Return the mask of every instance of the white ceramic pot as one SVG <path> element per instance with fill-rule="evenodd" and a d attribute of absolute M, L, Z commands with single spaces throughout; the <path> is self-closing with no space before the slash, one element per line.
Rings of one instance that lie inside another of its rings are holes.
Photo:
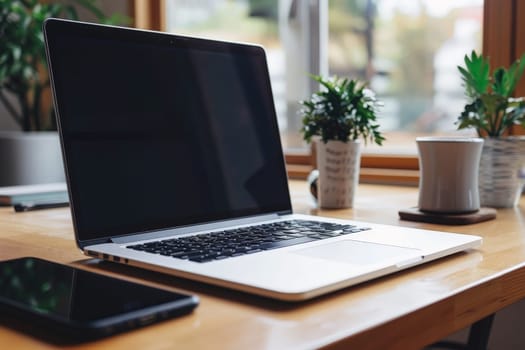
<path fill-rule="evenodd" d="M 0 186 L 24 185 L 31 184 L 59 182 L 65 181 L 59 138 L 57 132 L 32 132 L 10 131 L 0 132 Z"/>
<path fill-rule="evenodd" d="M 524 180 L 520 175 L 521 171 L 525 166 L 525 138 L 521 137 L 507 137 L 503 138 L 485 138 L 483 149 L 480 162 L 479 177 L 479 188 L 481 205 L 486 207 L 503 208 L 509 208 L 517 205 L 523 188 Z"/>
<path fill-rule="evenodd" d="M 319 206 L 322 208 L 352 208 L 354 203 L 354 199 L 358 184 L 360 163 L 360 141 L 350 141 L 346 142 L 338 141 L 329 141 L 326 143 L 319 141 L 317 143 L 317 164 L 319 172 L 318 187 L 317 193 Z"/>

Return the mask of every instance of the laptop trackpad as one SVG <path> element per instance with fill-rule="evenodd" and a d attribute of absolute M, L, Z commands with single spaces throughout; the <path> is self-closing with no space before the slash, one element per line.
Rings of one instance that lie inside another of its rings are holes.
<path fill-rule="evenodd" d="M 348 263 L 356 265 L 369 265 L 396 260 L 403 261 L 421 258 L 421 252 L 417 249 L 365 242 L 349 240 L 345 240 L 336 242 L 298 250 L 292 252 L 298 254 L 318 258 L 339 262 Z"/>

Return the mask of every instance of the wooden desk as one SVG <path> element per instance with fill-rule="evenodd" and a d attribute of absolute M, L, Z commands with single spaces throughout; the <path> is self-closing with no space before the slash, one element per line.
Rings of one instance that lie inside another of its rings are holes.
<path fill-rule="evenodd" d="M 149 284 L 195 293 L 201 298 L 201 304 L 191 315 L 94 342 L 75 346 L 79 349 L 105 348 L 112 349 L 275 349 L 296 349 L 325 347 L 347 349 L 418 349 L 470 324 L 525 297 L 525 202 L 521 199 L 521 206 L 514 209 L 499 210 L 497 220 L 468 226 L 445 226 L 399 221 L 397 213 L 399 209 L 415 205 L 417 201 L 417 188 L 388 186 L 360 185 L 354 210 L 317 211 L 304 182 L 292 180 L 291 187 L 296 212 L 369 221 L 373 222 L 477 234 L 484 237 L 484 244 L 479 250 L 450 257 L 300 304 L 286 304 L 168 276 L 109 263 L 101 263 L 87 258 L 76 248 L 68 209 L 54 209 L 15 214 L 11 208 L 0 208 L 0 259 L 34 256 L 81 266 L 88 269 L 119 276 Z M 7 321 L 0 322 L 0 342 L 5 349 L 48 349 L 56 346 L 18 332 L 4 325 Z"/>

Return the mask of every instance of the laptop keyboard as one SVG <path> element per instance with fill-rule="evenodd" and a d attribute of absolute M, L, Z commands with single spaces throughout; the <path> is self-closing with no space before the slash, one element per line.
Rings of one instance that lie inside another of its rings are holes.
<path fill-rule="evenodd" d="M 354 225 L 340 224 L 303 220 L 290 220 L 285 221 L 214 232 L 185 237 L 176 238 L 127 246 L 127 248 L 168 256 L 179 259 L 183 259 L 201 263 L 265 251 L 328 238 L 359 232 L 370 229 L 365 227 L 358 227 Z"/>

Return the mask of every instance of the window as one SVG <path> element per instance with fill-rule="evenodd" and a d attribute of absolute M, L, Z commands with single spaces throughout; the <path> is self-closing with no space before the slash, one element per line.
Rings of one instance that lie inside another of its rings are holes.
<path fill-rule="evenodd" d="M 324 1 L 313 2 L 315 6 L 306 1 L 274 0 L 214 0 L 202 1 L 180 0 L 167 0 L 165 9 L 166 31 L 180 34 L 193 35 L 214 39 L 256 43 L 265 47 L 272 85 L 276 110 L 284 148 L 305 148 L 299 132 L 301 122 L 298 114 L 299 100 L 308 97 L 317 86 L 311 82 L 307 72 L 319 73 L 319 54 L 311 54 L 319 52 L 319 15 Z"/>
<path fill-rule="evenodd" d="M 425 135 L 457 134 L 455 121 L 466 103 L 457 66 L 463 63 L 464 55 L 474 49 L 480 52 L 482 39 L 483 0 L 423 0 L 419 1 L 377 0 L 352 1 L 332 0 L 329 4 L 329 62 L 330 74 L 355 77 L 368 82 L 384 105 L 380 113 L 380 123 L 388 138 L 381 148 L 368 145 L 364 152 L 384 152 L 416 154 L 415 137 Z"/>
<path fill-rule="evenodd" d="M 406 179 L 413 183 L 418 175 L 404 170 L 417 170 L 414 136 L 430 133 L 455 133 L 455 117 L 462 106 L 462 92 L 456 69 L 464 54 L 474 48 L 490 55 L 493 64 L 509 64 L 525 50 L 525 2 L 514 0 L 328 0 L 305 1 L 289 0 L 162 0 L 153 1 L 135 0 L 136 26 L 217 38 L 260 43 L 267 48 L 277 110 L 288 162 L 298 164 L 295 173 L 304 175 L 311 166 L 310 150 L 298 151 L 304 144 L 299 133 L 300 119 L 297 115 L 297 101 L 310 95 L 303 89 L 309 84 L 306 72 L 316 72 L 353 76 L 368 80 L 385 104 L 381 118 L 383 129 L 387 131 L 388 142 L 381 148 L 370 147 L 362 160 L 362 166 L 373 168 L 388 168 L 395 181 Z M 525 82 L 522 82 L 516 93 L 525 96 Z"/>

